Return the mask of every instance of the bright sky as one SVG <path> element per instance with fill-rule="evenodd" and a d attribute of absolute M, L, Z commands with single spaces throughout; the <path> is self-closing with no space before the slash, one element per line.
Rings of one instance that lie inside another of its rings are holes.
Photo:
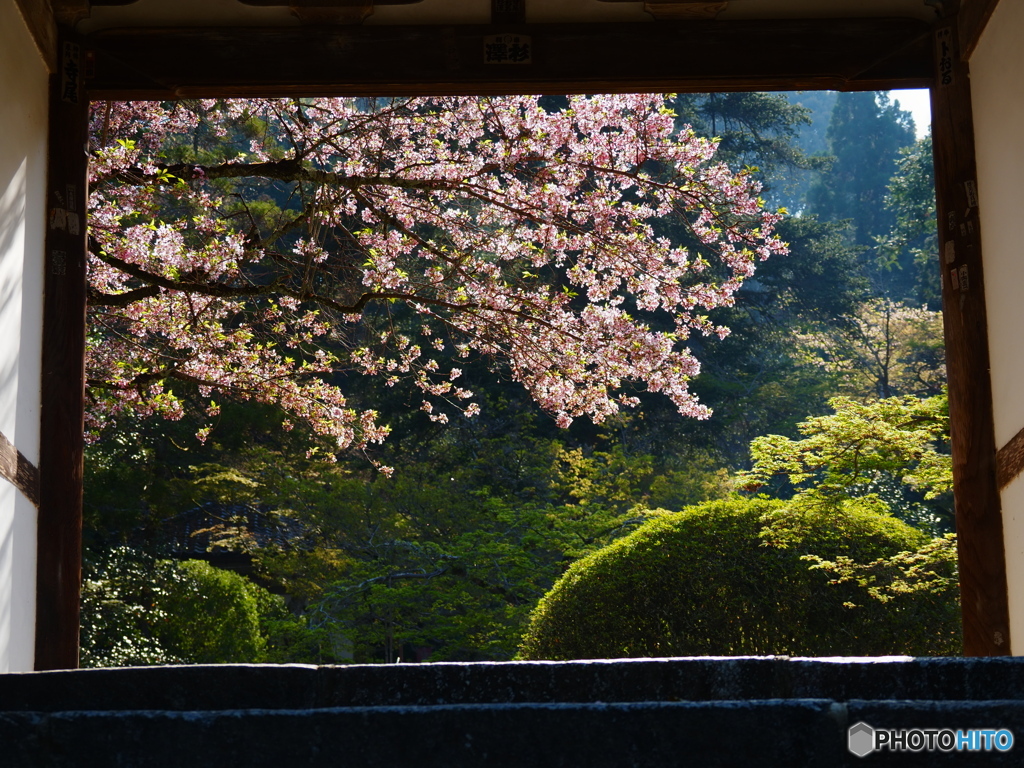
<path fill-rule="evenodd" d="M 915 90 L 894 90 L 890 92 L 890 99 L 899 102 L 901 108 L 911 112 L 914 119 L 917 134 L 917 138 L 922 138 L 927 132 L 931 118 L 929 89 L 917 89 Z"/>

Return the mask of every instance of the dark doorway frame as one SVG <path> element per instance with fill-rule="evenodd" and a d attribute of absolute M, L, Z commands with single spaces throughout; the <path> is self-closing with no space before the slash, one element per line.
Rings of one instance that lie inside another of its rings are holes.
<path fill-rule="evenodd" d="M 522 25 L 387 27 L 299 27 L 284 29 L 139 29 L 103 31 L 81 40 L 68 28 L 59 28 L 57 73 L 51 79 L 49 202 L 71 189 L 81 190 L 84 216 L 88 99 L 158 100 L 204 97 L 624 92 L 629 91 L 698 92 L 756 90 L 878 90 L 931 87 L 942 276 L 965 655 L 1006 655 L 1010 647 L 1008 599 L 994 433 L 969 81 L 967 59 L 998 0 L 964 0 L 961 11 L 946 2 L 946 17 L 935 26 L 899 19 L 844 19 L 743 22 L 664 22 L 630 25 Z M 37 594 L 36 669 L 77 668 L 81 552 L 86 246 L 83 226 L 80 236 L 47 231 Z M 489 62 L 484 54 L 487 38 L 500 33 L 518 35 L 532 51 L 525 63 Z M 68 100 L 69 76 L 81 98 Z"/>

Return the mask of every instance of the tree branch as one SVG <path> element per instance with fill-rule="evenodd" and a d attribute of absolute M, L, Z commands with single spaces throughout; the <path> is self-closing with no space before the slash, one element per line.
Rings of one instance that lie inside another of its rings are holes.
<path fill-rule="evenodd" d="M 293 157 L 283 160 L 255 163 L 227 163 L 211 166 L 182 163 L 156 166 L 157 172 L 151 173 L 138 166 L 123 169 L 108 177 L 100 177 L 97 182 L 116 180 L 126 184 L 142 185 L 166 181 L 168 176 L 187 181 L 196 180 L 259 177 L 288 182 L 304 181 L 350 189 L 376 185 L 388 186 L 406 189 L 445 190 L 457 187 L 459 183 L 442 179 L 412 179 L 395 176 L 378 175 L 374 176 L 347 175 L 321 170 L 305 165 L 300 158 Z"/>
<path fill-rule="evenodd" d="M 93 288 L 88 289 L 88 303 L 92 306 L 125 307 L 137 301 L 157 296 L 160 292 L 160 287 L 155 285 L 150 285 L 118 294 L 109 294 L 103 293 Z"/>
<path fill-rule="evenodd" d="M 92 253 L 109 265 L 149 284 L 146 288 L 135 289 L 124 294 L 97 294 L 101 300 L 99 306 L 125 306 L 135 301 L 158 295 L 161 288 L 171 291 L 221 298 L 242 298 L 269 295 L 285 295 L 300 301 L 310 301 L 344 314 L 357 314 L 363 311 L 367 303 L 373 300 L 403 300 L 412 303 L 441 307 L 455 311 L 465 311 L 480 308 L 476 303 L 457 304 L 412 293 L 379 291 L 363 293 L 354 303 L 347 305 L 318 294 L 289 291 L 277 282 L 263 286 L 232 286 L 216 283 L 208 283 L 177 281 L 149 271 L 104 252 L 96 246 Z"/>

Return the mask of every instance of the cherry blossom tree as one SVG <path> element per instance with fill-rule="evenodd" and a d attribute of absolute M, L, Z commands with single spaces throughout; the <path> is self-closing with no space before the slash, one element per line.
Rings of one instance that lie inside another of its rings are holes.
<path fill-rule="evenodd" d="M 408 376 L 423 393 L 422 407 L 435 421 L 478 412 L 471 392 L 460 384 L 462 361 L 479 355 L 500 362 L 563 427 L 582 415 L 598 421 L 636 403 L 636 387 L 666 394 L 683 415 L 705 419 L 710 413 L 688 388 L 700 365 L 686 345 L 692 333 L 725 335 L 706 313 L 734 301 L 734 294 L 759 261 L 786 250 L 772 230 L 779 216 L 764 210 L 755 178 L 714 161 L 716 142 L 673 128 L 673 113 L 661 95 L 573 97 L 557 111 L 535 97 L 271 100 L 95 104 L 92 122 L 89 269 L 88 427 L 94 434 L 124 413 L 180 418 L 189 391 L 213 418 L 225 396 L 271 402 L 337 442 L 338 450 L 383 440 L 388 430 L 371 410 L 358 410 L 346 398 L 346 376 L 372 374 L 389 386 Z"/>

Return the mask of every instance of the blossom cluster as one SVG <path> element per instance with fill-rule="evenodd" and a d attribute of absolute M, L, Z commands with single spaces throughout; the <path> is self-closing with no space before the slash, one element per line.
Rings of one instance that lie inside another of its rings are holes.
<path fill-rule="evenodd" d="M 484 356 L 500 363 L 563 427 L 582 415 L 598 421 L 635 403 L 636 386 L 668 395 L 683 415 L 705 419 L 709 413 L 688 388 L 700 368 L 686 341 L 694 333 L 728 333 L 708 319 L 708 311 L 729 304 L 760 261 L 786 249 L 773 232 L 779 216 L 764 210 L 755 178 L 715 162 L 716 143 L 678 125 L 663 95 L 571 97 L 557 110 L 535 97 L 273 100 L 227 102 L 96 104 L 92 125 L 89 369 L 92 429 L 127 411 L 179 418 L 184 406 L 174 382 L 190 383 L 215 415 L 217 396 L 271 401 L 347 449 L 384 439 L 374 411 L 350 407 L 338 376 L 355 371 L 395 383 L 405 376 L 423 391 L 423 409 L 436 421 L 479 412 L 471 391 L 458 385 L 466 357 Z"/>

